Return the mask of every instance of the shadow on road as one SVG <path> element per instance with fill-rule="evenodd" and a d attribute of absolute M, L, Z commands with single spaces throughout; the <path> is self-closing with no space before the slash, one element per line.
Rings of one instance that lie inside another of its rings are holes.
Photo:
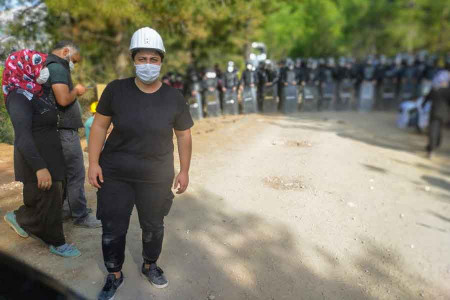
<path fill-rule="evenodd" d="M 443 178 L 439 178 L 431 176 L 425 175 L 421 177 L 421 178 L 430 185 L 438 188 L 445 191 L 450 192 L 450 182 Z"/>
<path fill-rule="evenodd" d="M 120 297 L 131 295 L 136 299 L 206 299 L 210 294 L 219 299 L 379 299 L 422 299 L 421 293 L 425 293 L 425 298 L 432 299 L 427 290 L 443 295 L 439 288 L 434 288 L 419 275 L 411 274 L 398 253 L 363 236 L 355 236 L 356 240 L 365 242 L 349 248 L 346 258 L 337 258 L 333 249 L 314 244 L 295 233 L 285 224 L 271 218 L 270 213 L 260 214 L 229 209 L 221 197 L 206 190 L 201 189 L 176 198 L 173 209 L 166 220 L 166 236 L 161 262 L 172 284 L 168 290 L 159 290 L 152 288 L 138 276 L 142 261 L 141 252 L 141 231 L 135 214 L 130 225 L 127 242 L 127 252 L 132 254 L 126 258 L 128 282 L 121 291 Z M 9 232 L 1 239 L 9 245 L 2 248 L 20 259 L 32 264 L 78 291 L 88 296 L 97 294 L 105 272 L 101 255 L 101 231 L 74 230 L 73 226 L 65 226 L 66 233 L 82 250 L 83 256 L 73 260 L 60 259 L 48 253 L 46 249 L 31 239 L 24 240 Z M 5 224 L 1 224 L 1 230 L 9 230 Z M 99 283 L 92 285 L 93 279 Z M 297 226 L 302 226 L 300 219 Z"/>
<path fill-rule="evenodd" d="M 283 128 L 295 128 L 326 132 L 335 132 L 338 136 L 355 140 L 371 145 L 383 148 L 415 153 L 424 153 L 426 142 L 426 136 L 410 130 L 400 129 L 396 127 L 394 114 L 389 112 L 375 112 L 368 114 L 353 112 L 321 112 L 319 113 L 305 113 L 288 116 L 283 119 L 279 117 L 273 117 L 269 124 Z M 450 150 L 448 143 L 441 148 L 442 153 Z M 445 136 L 444 141 L 450 139 L 450 131 L 444 131 Z"/>
<path fill-rule="evenodd" d="M 361 253 L 350 258 L 353 263 L 341 262 L 333 254 L 333 249 L 326 249 L 295 236 L 286 225 L 270 220 L 270 216 L 229 210 L 223 203 L 223 199 L 207 191 L 203 190 L 177 198 L 170 214 L 166 221 L 166 234 L 162 262 L 171 280 L 170 299 L 205 299 L 212 294 L 218 299 L 377 299 L 388 294 L 390 299 L 421 299 L 421 289 L 428 285 L 423 279 L 409 274 L 396 258 L 400 256 L 391 250 L 387 252 L 383 247 L 369 241 L 358 249 L 351 249 L 351 252 Z M 142 262 L 141 253 L 140 230 L 137 223 L 133 223 L 130 229 L 127 246 L 131 253 L 137 270 Z M 164 292 L 156 291 L 153 297 L 164 296 Z M 366 237 L 357 237 L 362 241 Z"/>
<path fill-rule="evenodd" d="M 379 173 L 386 174 L 389 172 L 386 169 L 382 168 L 367 164 L 362 164 L 364 167 L 371 171 L 377 172 Z"/>
<path fill-rule="evenodd" d="M 429 214 L 443 221 L 448 222 L 450 223 L 450 218 L 448 217 L 443 216 L 443 215 L 432 211 L 428 211 Z"/>

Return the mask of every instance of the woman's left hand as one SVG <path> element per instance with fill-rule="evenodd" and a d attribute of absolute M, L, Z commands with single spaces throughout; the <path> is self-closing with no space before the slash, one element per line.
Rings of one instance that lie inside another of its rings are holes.
<path fill-rule="evenodd" d="M 177 176 L 175 180 L 173 188 L 178 190 L 177 191 L 176 194 L 182 194 L 187 189 L 189 182 L 189 174 L 186 172 L 180 172 Z"/>

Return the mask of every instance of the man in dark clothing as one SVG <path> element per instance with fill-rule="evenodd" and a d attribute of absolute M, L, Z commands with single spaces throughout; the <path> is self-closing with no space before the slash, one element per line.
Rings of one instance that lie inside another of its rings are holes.
<path fill-rule="evenodd" d="M 254 69 L 254 67 L 249 60 L 246 65 L 246 69 L 242 74 L 239 85 L 242 92 L 242 101 L 243 113 L 255 113 L 258 111 L 257 104 L 257 92 L 256 87 L 258 84 L 258 78 L 257 73 Z"/>
<path fill-rule="evenodd" d="M 449 83 L 450 77 L 448 71 L 440 71 L 433 80 L 433 88 L 426 98 L 422 105 L 423 107 L 429 101 L 431 101 L 431 106 L 429 130 L 429 141 L 426 149 L 429 158 L 431 158 L 432 152 L 439 147 L 442 141 L 442 127 L 448 121 L 450 98 L 450 90 Z"/>
<path fill-rule="evenodd" d="M 271 110 L 276 109 L 275 105 L 278 104 L 276 100 L 278 95 L 277 88 L 278 83 L 279 79 L 279 73 L 275 68 L 270 60 L 266 60 L 261 67 L 258 72 L 258 102 L 259 110 L 265 112 L 269 112 L 264 109 L 264 101 L 266 91 L 272 90 L 274 99 L 272 104 Z"/>
<path fill-rule="evenodd" d="M 222 91 L 224 94 L 223 102 L 222 105 L 224 114 L 232 114 L 237 115 L 239 112 L 239 108 L 237 100 L 237 89 L 239 85 L 239 81 L 236 68 L 235 67 L 234 62 L 230 61 L 228 63 L 227 70 L 223 73 L 221 81 L 222 81 Z"/>
<path fill-rule="evenodd" d="M 65 214 L 74 218 L 74 225 L 87 228 L 96 228 L 101 226 L 101 222 L 88 211 L 84 188 L 85 176 L 84 160 L 78 133 L 78 129 L 83 127 L 79 103 L 77 102 L 76 97 L 84 94 L 85 90 L 84 86 L 78 85 L 74 86 L 71 77 L 71 72 L 75 65 L 81 58 L 77 46 L 69 41 L 63 41 L 56 44 L 52 52 L 45 61 L 50 74 L 48 82 L 43 86 L 49 89 L 49 98 L 56 103 L 59 113 L 59 122 L 58 127 L 64 155 L 66 170 L 66 178 L 67 182 L 66 191 L 66 199 L 63 210 Z"/>

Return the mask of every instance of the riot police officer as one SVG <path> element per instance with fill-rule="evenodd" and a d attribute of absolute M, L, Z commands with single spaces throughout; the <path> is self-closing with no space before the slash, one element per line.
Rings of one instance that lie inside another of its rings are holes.
<path fill-rule="evenodd" d="M 203 93 L 202 94 L 203 102 L 206 112 L 207 116 L 219 116 L 221 113 L 220 101 L 218 88 L 219 84 L 219 80 L 218 79 L 217 74 L 214 68 L 208 68 L 205 72 L 202 82 L 202 89 Z"/>
<path fill-rule="evenodd" d="M 374 105 L 375 99 L 376 72 L 376 68 L 374 64 L 374 59 L 372 55 L 369 55 L 366 60 L 366 62 L 361 69 L 360 78 L 361 76 L 361 82 L 359 94 L 359 110 L 367 112 L 372 110 Z"/>
<path fill-rule="evenodd" d="M 306 80 L 307 70 L 307 69 L 303 59 L 299 58 L 298 57 L 295 61 L 295 69 L 297 81 L 299 86 L 305 85 L 304 84 Z"/>
<path fill-rule="evenodd" d="M 320 76 L 320 72 L 318 68 L 318 61 L 312 58 L 307 59 L 307 67 L 305 71 L 304 78 L 304 86 L 302 90 L 302 102 L 301 104 L 302 110 L 310 110 L 318 108 L 319 92 Z"/>
<path fill-rule="evenodd" d="M 264 112 L 274 112 L 277 110 L 278 98 L 277 86 L 279 78 L 277 71 L 270 60 L 266 60 L 260 69 L 258 73 L 258 97 L 260 109 Z"/>
<path fill-rule="evenodd" d="M 199 119 L 203 118 L 203 111 L 202 98 L 201 96 L 202 92 L 202 88 L 199 75 L 195 69 L 190 69 L 188 75 L 186 82 L 184 86 L 184 92 L 185 96 L 188 100 L 188 103 L 190 108 L 191 116 L 195 119 Z"/>
<path fill-rule="evenodd" d="M 398 71 L 394 62 L 392 59 L 386 59 L 386 62 L 382 68 L 378 70 L 378 74 L 380 97 L 380 104 L 379 108 L 385 110 L 393 109 L 396 105 L 397 89 L 397 82 L 398 84 L 397 75 Z"/>
<path fill-rule="evenodd" d="M 344 57 L 339 57 L 338 67 L 336 73 L 336 78 L 338 87 L 337 100 L 337 104 L 336 109 L 341 110 L 350 109 L 353 103 L 354 97 L 353 82 L 351 65 L 350 60 Z"/>
<path fill-rule="evenodd" d="M 297 75 L 295 71 L 295 66 L 293 61 L 289 57 L 286 61 L 286 66 L 282 73 L 279 81 L 281 88 L 281 96 L 280 100 L 281 105 L 280 108 L 283 113 L 292 113 L 297 111 L 298 107 L 298 100 Z"/>
<path fill-rule="evenodd" d="M 321 80 L 320 88 L 320 92 L 321 96 L 319 102 L 318 108 L 319 110 L 323 109 L 327 109 L 334 105 L 335 100 L 336 96 L 336 78 L 335 61 L 333 57 L 329 57 L 324 65 L 320 68 L 320 82 Z"/>
<path fill-rule="evenodd" d="M 246 64 L 246 68 L 241 77 L 240 83 L 239 83 L 242 94 L 242 108 L 244 114 L 249 113 L 255 113 L 258 111 L 257 104 L 257 94 L 258 76 L 252 63 L 249 60 Z"/>
<path fill-rule="evenodd" d="M 416 93 L 417 77 L 414 57 L 411 55 L 406 55 L 406 65 L 403 69 L 401 75 L 401 92 L 400 96 L 401 100 L 410 100 L 416 97 Z"/>
<path fill-rule="evenodd" d="M 235 70 L 235 65 L 233 61 L 229 61 L 227 65 L 227 70 L 223 73 L 222 80 L 222 90 L 224 94 L 222 106 L 223 112 L 225 114 L 231 114 L 235 115 L 239 113 L 238 104 L 237 94 L 237 90 L 239 85 L 239 81 L 236 68 Z"/>

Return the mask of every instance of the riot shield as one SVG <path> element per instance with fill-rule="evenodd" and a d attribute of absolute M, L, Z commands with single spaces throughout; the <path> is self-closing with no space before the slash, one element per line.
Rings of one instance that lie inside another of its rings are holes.
<path fill-rule="evenodd" d="M 264 113 L 272 113 L 277 112 L 278 108 L 278 96 L 277 85 L 274 85 L 270 86 L 265 86 L 264 89 L 263 101 L 262 105 L 262 109 Z"/>
<path fill-rule="evenodd" d="M 397 106 L 396 99 L 396 83 L 392 80 L 388 80 L 390 79 L 384 81 L 381 87 L 382 108 L 382 109 L 387 110 L 393 109 Z"/>
<path fill-rule="evenodd" d="M 301 107 L 301 111 L 310 111 L 317 110 L 319 93 L 317 85 L 316 85 L 312 83 L 311 84 L 307 83 L 303 88 L 302 91 L 303 96 L 302 97 Z"/>
<path fill-rule="evenodd" d="M 225 92 L 224 96 L 223 109 L 223 114 L 226 115 L 237 115 L 239 112 L 239 108 L 237 98 L 237 92 L 232 90 L 233 89 L 227 89 Z"/>
<path fill-rule="evenodd" d="M 340 83 L 339 88 L 338 95 L 339 95 L 336 107 L 337 110 L 349 110 L 353 108 L 354 106 L 354 94 L 352 81 L 349 79 L 345 79 Z"/>
<path fill-rule="evenodd" d="M 281 109 L 282 113 L 286 114 L 293 113 L 297 112 L 298 108 L 298 95 L 297 86 L 293 85 L 283 86 L 282 90 Z"/>
<path fill-rule="evenodd" d="M 413 81 L 408 79 L 404 81 L 401 86 L 401 99 L 402 101 L 407 100 L 411 100 L 414 98 L 415 94 L 415 85 Z"/>
<path fill-rule="evenodd" d="M 359 103 L 359 111 L 363 112 L 367 112 L 372 111 L 374 105 L 375 95 L 375 86 L 373 82 L 367 81 L 363 81 L 361 84 L 360 88 Z"/>
<path fill-rule="evenodd" d="M 242 99 L 243 113 L 245 114 L 252 113 L 256 113 L 257 111 L 257 103 L 256 88 L 254 87 L 244 87 L 242 95 Z"/>
<path fill-rule="evenodd" d="M 322 83 L 321 88 L 322 86 L 322 95 L 320 103 L 319 102 L 320 109 L 330 109 L 334 103 L 335 101 L 335 83 L 332 81 L 328 82 L 326 82 Z"/>
<path fill-rule="evenodd" d="M 195 96 L 191 96 L 188 100 L 190 111 L 192 118 L 197 120 L 203 118 L 203 111 L 202 106 L 201 95 L 197 93 Z"/>
<path fill-rule="evenodd" d="M 221 111 L 218 91 L 214 88 L 210 88 L 205 91 L 204 96 L 205 105 L 206 109 L 206 113 L 208 117 L 220 116 L 221 115 Z"/>

